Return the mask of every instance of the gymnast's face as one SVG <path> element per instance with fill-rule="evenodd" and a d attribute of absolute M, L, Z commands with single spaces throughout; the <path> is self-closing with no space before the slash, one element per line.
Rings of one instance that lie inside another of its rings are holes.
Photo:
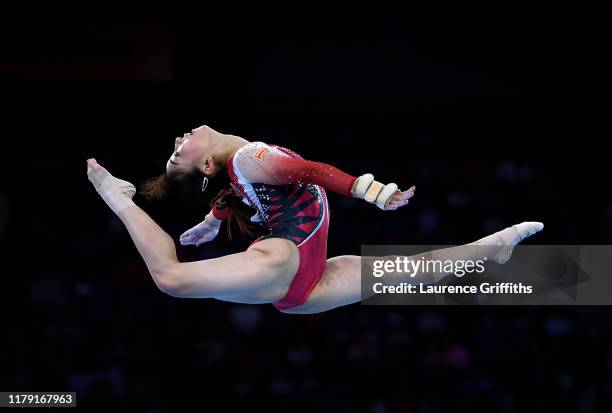
<path fill-rule="evenodd" d="M 201 126 L 186 133 L 181 137 L 176 138 L 174 144 L 174 149 L 166 165 L 166 171 L 169 176 L 176 175 L 180 175 L 191 172 L 196 168 L 201 170 L 206 173 L 205 169 L 209 158 L 212 159 L 211 154 L 211 146 L 210 137 L 206 126 Z"/>

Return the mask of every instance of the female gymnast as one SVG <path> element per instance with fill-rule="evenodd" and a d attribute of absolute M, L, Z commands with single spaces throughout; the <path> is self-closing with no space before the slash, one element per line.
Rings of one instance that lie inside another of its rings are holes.
<path fill-rule="evenodd" d="M 87 160 L 87 175 L 97 192 L 124 224 L 159 289 L 172 296 L 190 298 L 214 298 L 231 302 L 256 304 L 271 303 L 282 312 L 300 314 L 318 313 L 363 300 L 361 288 L 361 260 L 359 256 L 340 256 L 327 259 L 326 252 L 329 212 L 325 190 L 365 200 L 386 211 L 392 211 L 407 205 L 416 192 L 414 186 L 405 191 L 399 191 L 397 185 L 378 183 L 370 173 L 356 178 L 330 165 L 305 160 L 290 150 L 261 142 L 249 142 L 241 137 L 220 133 L 207 126 L 202 126 L 178 138 L 164 174 L 147 182 L 141 192 L 149 198 L 164 198 L 171 186 L 185 177 L 201 176 L 203 191 L 209 179 L 229 179 L 229 185 L 214 199 L 212 208 L 203 221 L 180 236 L 180 244 L 198 246 L 215 238 L 223 220 L 235 221 L 241 229 L 245 229 L 245 207 L 254 213 L 250 220 L 265 226 L 267 234 L 252 243 L 246 251 L 217 258 L 191 262 L 178 262 L 174 240 L 131 200 L 137 190 L 131 183 L 114 177 L 94 159 Z M 438 256 L 468 259 L 487 259 L 502 263 L 509 259 L 515 245 L 544 228 L 540 222 L 523 222 L 488 236 L 471 244 L 434 251 Z M 392 282 L 408 281 L 406 274 L 395 274 Z"/>

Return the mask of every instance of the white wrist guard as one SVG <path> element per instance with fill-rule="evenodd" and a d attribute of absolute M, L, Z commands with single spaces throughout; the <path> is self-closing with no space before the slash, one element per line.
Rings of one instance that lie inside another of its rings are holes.
<path fill-rule="evenodd" d="M 363 199 L 370 203 L 375 203 L 377 207 L 384 210 L 388 203 L 398 191 L 398 187 L 394 182 L 386 185 L 374 180 L 374 176 L 371 174 L 364 174 L 356 179 L 353 189 L 353 196 L 357 198 Z"/>

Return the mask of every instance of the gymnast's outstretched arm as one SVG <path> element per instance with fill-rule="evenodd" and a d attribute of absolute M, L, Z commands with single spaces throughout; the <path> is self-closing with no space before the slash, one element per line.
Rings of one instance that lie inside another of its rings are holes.
<path fill-rule="evenodd" d="M 356 178 L 329 164 L 296 158 L 275 150 L 270 146 L 260 143 L 254 143 L 244 148 L 235 161 L 236 165 L 245 179 L 252 183 L 260 183 L 274 185 L 281 185 L 303 183 L 311 183 L 345 196 L 349 196 L 366 200 L 385 210 L 394 210 L 408 204 L 410 198 L 414 196 L 415 190 L 414 186 L 405 191 L 399 191 L 395 183 L 384 185 L 374 180 L 373 175 L 369 174 L 362 175 Z"/>

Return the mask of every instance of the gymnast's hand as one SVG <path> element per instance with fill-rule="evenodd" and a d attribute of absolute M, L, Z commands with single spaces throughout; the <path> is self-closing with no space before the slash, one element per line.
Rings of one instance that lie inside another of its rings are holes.
<path fill-rule="evenodd" d="M 351 191 L 352 196 L 356 198 L 363 199 L 370 203 L 375 204 L 377 207 L 386 211 L 395 210 L 408 204 L 410 199 L 414 196 L 415 190 L 415 185 L 405 191 L 399 191 L 398 187 L 395 183 L 383 184 L 375 180 L 371 173 L 367 173 L 356 178 L 353 184 Z"/>
<path fill-rule="evenodd" d="M 222 221 L 215 218 L 213 214 L 209 213 L 203 222 L 188 230 L 181 235 L 179 240 L 182 246 L 193 245 L 198 246 L 206 242 L 213 240 L 217 235 Z"/>
<path fill-rule="evenodd" d="M 132 199 L 137 189 L 129 182 L 116 178 L 93 158 L 87 160 L 87 174 L 88 178 L 98 193 L 111 209 L 117 214 L 122 210 L 134 204 Z"/>
<path fill-rule="evenodd" d="M 416 187 L 412 185 L 412 187 L 405 191 L 395 193 L 395 194 L 385 207 L 384 210 L 395 210 L 404 206 L 408 204 L 410 199 L 414 196 Z"/>

